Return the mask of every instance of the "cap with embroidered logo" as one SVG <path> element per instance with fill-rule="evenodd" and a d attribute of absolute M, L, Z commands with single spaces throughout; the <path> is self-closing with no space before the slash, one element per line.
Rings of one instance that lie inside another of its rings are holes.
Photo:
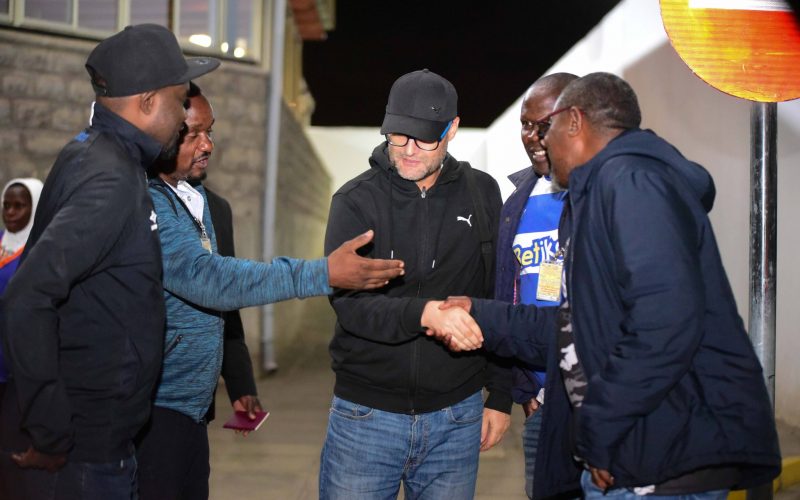
<path fill-rule="evenodd" d="M 185 58 L 174 34 L 165 27 L 154 24 L 140 24 L 127 27 L 99 43 L 90 54 L 85 65 L 97 96 L 124 97 L 188 82 L 217 68 L 220 64 L 220 60 L 209 57 L 199 57 Z"/>
<path fill-rule="evenodd" d="M 427 69 L 423 69 L 403 75 L 394 82 L 390 91 L 384 119 L 380 130 L 381 134 L 397 133 L 432 142 L 438 140 L 449 124 L 457 115 L 457 93 L 453 85 L 443 77 Z"/>

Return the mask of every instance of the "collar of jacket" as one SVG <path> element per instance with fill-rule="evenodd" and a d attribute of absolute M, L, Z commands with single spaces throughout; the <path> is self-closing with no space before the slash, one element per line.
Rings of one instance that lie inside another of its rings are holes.
<path fill-rule="evenodd" d="M 527 182 L 531 182 L 531 183 L 540 177 L 535 172 L 532 165 L 531 166 L 513 173 L 507 176 L 507 179 L 518 189 L 522 186 Z"/>
<path fill-rule="evenodd" d="M 137 162 L 146 167 L 153 163 L 162 151 L 162 146 L 159 142 L 96 101 L 95 105 L 91 128 L 100 132 L 112 134 L 119 138 L 121 142 L 128 152 Z"/>
<path fill-rule="evenodd" d="M 388 143 L 385 141 L 374 149 L 369 161 L 371 167 L 379 170 L 390 179 L 393 185 L 397 187 L 400 191 L 412 193 L 416 196 L 420 191 L 415 182 L 404 179 L 399 176 L 394 166 L 390 164 L 387 151 Z M 450 182 L 460 177 L 463 171 L 457 160 L 447 153 L 443 162 L 442 170 L 438 178 L 432 187 Z"/>
<path fill-rule="evenodd" d="M 640 129 L 631 129 L 623 132 L 611 140 L 606 146 L 587 162 L 577 167 L 570 173 L 569 180 L 569 187 L 570 197 L 573 201 L 583 195 L 589 188 L 593 178 L 604 163 L 611 158 L 620 154 L 621 150 L 616 147 L 624 138 L 643 131 Z"/>
<path fill-rule="evenodd" d="M 625 131 L 613 139 L 597 154 L 585 164 L 574 169 L 569 178 L 569 188 L 573 202 L 589 189 L 593 179 L 603 165 L 611 159 L 618 156 L 638 157 L 659 162 L 669 169 L 671 175 L 697 198 L 707 212 L 712 210 L 716 192 L 713 180 L 707 170 L 700 165 L 685 158 L 676 148 L 649 129 L 645 130 L 636 128 Z"/>

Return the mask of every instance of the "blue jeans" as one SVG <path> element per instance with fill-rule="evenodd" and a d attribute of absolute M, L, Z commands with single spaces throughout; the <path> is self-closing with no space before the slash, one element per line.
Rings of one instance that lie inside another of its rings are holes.
<path fill-rule="evenodd" d="M 334 396 L 330 413 L 326 439 L 321 456 L 319 483 L 319 500 L 372 500 L 396 498 L 402 480 L 406 499 L 473 499 L 477 476 L 483 407 L 482 394 L 478 392 L 462 401 L 439 411 L 414 415 L 392 413 L 358 405 Z"/>
<path fill-rule="evenodd" d="M 719 500 L 727 500 L 729 490 L 718 490 L 699 493 L 678 495 L 638 495 L 631 490 L 626 488 L 622 488 L 610 489 L 606 494 L 594 484 L 591 479 L 591 474 L 587 471 L 583 471 L 581 478 L 581 485 L 584 492 L 584 500 L 604 500 L 608 499 L 615 500 Z"/>
<path fill-rule="evenodd" d="M 64 500 L 85 499 L 138 500 L 136 476 L 137 464 L 134 456 L 113 462 L 107 463 L 67 462 L 60 470 L 54 473 L 36 469 L 21 469 L 12 462 L 9 453 L 4 452 L 0 458 L 0 498 L 23 498 Z"/>
<path fill-rule="evenodd" d="M 536 455 L 539 441 L 539 435 L 541 426 L 543 407 L 541 407 L 525 420 L 522 436 L 525 465 L 525 492 L 529 499 L 533 497 L 533 485 Z"/>

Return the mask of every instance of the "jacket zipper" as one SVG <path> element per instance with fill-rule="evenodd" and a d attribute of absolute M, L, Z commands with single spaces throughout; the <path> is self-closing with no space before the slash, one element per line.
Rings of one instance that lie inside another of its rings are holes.
<path fill-rule="evenodd" d="M 411 383 L 410 406 L 410 413 L 415 414 L 416 391 L 418 383 L 419 347 L 419 342 L 414 342 L 413 347 L 411 367 Z M 426 274 L 425 263 L 428 256 L 428 233 L 425 229 L 425 225 L 421 223 L 419 226 L 422 233 L 419 258 L 419 264 L 421 272 L 416 295 L 418 299 L 422 294 L 422 286 L 424 278 Z M 422 199 L 423 213 L 422 221 L 428 220 L 427 190 L 423 187 L 420 193 L 420 198 Z"/>
<path fill-rule="evenodd" d="M 163 357 L 165 357 L 171 353 L 178 345 L 181 341 L 184 335 L 180 334 L 176 336 L 176 337 L 165 352 Z"/>

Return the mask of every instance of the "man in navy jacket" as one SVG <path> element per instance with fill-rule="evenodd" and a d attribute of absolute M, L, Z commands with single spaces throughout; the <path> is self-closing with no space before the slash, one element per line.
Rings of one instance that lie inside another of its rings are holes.
<path fill-rule="evenodd" d="M 648 493 L 669 498 L 692 494 L 699 499 L 725 499 L 729 489 L 753 487 L 771 481 L 780 472 L 780 456 L 773 416 L 761 369 L 738 314 L 707 213 L 712 207 L 715 191 L 710 175 L 652 132 L 639 129 L 640 113 L 636 96 L 628 84 L 614 75 L 594 72 L 568 85 L 557 102 L 544 143 L 550 158 L 554 180 L 570 192 L 559 235 L 565 252 L 564 295 L 556 320 L 561 372 L 569 401 L 558 410 L 572 415 L 574 446 L 571 451 L 587 466 L 581 481 L 586 498 L 601 498 L 605 492 L 621 499 Z M 533 309 L 524 310 L 475 300 L 472 305 L 487 344 L 493 351 L 535 359 L 542 356 L 548 339 L 546 315 Z"/>

